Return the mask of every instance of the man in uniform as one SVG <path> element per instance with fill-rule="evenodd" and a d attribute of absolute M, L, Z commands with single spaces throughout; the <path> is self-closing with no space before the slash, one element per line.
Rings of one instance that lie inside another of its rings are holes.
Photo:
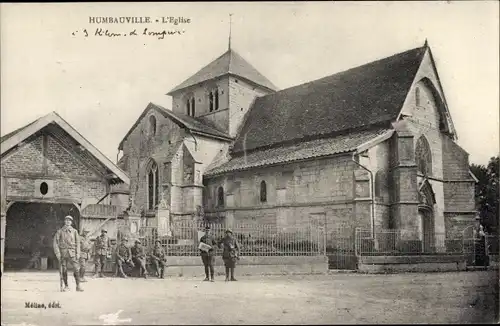
<path fill-rule="evenodd" d="M 86 282 L 85 276 L 86 268 L 86 264 L 87 262 L 90 257 L 91 243 L 87 237 L 89 232 L 87 229 L 83 229 L 80 238 L 80 257 L 79 261 L 80 269 L 79 274 L 80 278 L 80 282 Z"/>
<path fill-rule="evenodd" d="M 69 291 L 67 270 L 69 262 L 73 268 L 73 272 L 76 284 L 76 291 L 82 292 L 83 290 L 80 285 L 79 270 L 80 246 L 80 239 L 77 230 L 71 226 L 73 219 L 70 215 L 65 217 L 65 225 L 56 232 L 53 242 L 54 252 L 60 264 L 60 270 L 64 283 L 64 287 L 63 291 Z"/>
<path fill-rule="evenodd" d="M 217 244 L 215 239 L 210 232 L 210 228 L 208 225 L 205 229 L 205 234 L 201 237 L 200 242 L 201 242 L 211 247 L 206 251 L 200 249 L 200 253 L 205 270 L 206 277 L 203 281 L 209 281 L 209 271 L 210 273 L 210 281 L 214 283 L 214 248 Z"/>
<path fill-rule="evenodd" d="M 103 229 L 100 236 L 96 238 L 95 243 L 95 266 L 96 264 L 95 276 L 104 277 L 104 271 L 105 263 L 107 259 L 107 255 L 109 250 L 111 246 L 110 241 L 107 235 L 107 230 Z"/>
<path fill-rule="evenodd" d="M 134 262 L 135 266 L 139 266 L 139 276 L 142 276 L 141 275 L 145 278 L 147 278 L 146 259 L 146 254 L 140 240 L 136 240 L 135 242 L 135 246 L 131 247 L 132 261 Z"/>
<path fill-rule="evenodd" d="M 156 269 L 157 276 L 161 278 L 164 278 L 164 273 L 166 262 L 166 255 L 164 250 L 161 245 L 161 241 L 156 239 L 155 246 L 152 251 L 151 256 L 153 260 L 154 265 Z"/>
<path fill-rule="evenodd" d="M 116 251 L 116 265 L 117 271 L 120 277 L 124 278 L 128 278 L 123 269 L 123 264 L 127 264 L 133 267 L 134 265 L 131 259 L 132 259 L 131 249 L 127 246 L 128 240 L 129 239 L 123 238 L 119 246 L 117 246 Z"/>

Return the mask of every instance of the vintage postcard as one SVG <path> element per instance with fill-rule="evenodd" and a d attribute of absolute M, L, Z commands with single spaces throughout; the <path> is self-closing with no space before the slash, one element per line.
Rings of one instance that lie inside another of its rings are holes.
<path fill-rule="evenodd" d="M 59 3 L 4 3 L 0 5 L 1 141 L 0 171 L 1 263 L 1 324 L 16 325 L 351 324 L 498 323 L 499 205 L 499 3 L 495 1 L 293 2 Z"/>

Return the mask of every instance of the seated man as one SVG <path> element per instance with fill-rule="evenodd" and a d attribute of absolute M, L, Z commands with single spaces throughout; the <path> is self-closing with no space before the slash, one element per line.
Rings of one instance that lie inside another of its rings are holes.
<path fill-rule="evenodd" d="M 136 266 L 140 267 L 139 268 L 139 276 L 142 276 L 141 275 L 145 278 L 147 278 L 146 259 L 146 255 L 144 247 L 142 245 L 140 240 L 136 240 L 134 245 L 131 249 L 132 260 Z"/>
<path fill-rule="evenodd" d="M 151 256 L 152 262 L 155 268 L 157 276 L 161 278 L 164 278 L 164 272 L 166 264 L 166 255 L 164 250 L 161 245 L 161 241 L 157 240 L 155 243 L 155 247 L 153 249 L 151 253 Z"/>
<path fill-rule="evenodd" d="M 123 269 L 123 264 L 128 265 L 133 268 L 134 264 L 132 261 L 132 257 L 131 250 L 127 245 L 128 241 L 126 238 L 123 238 L 120 245 L 117 246 L 116 253 L 116 265 L 117 271 L 119 276 L 123 278 L 127 278 L 127 276 Z"/>

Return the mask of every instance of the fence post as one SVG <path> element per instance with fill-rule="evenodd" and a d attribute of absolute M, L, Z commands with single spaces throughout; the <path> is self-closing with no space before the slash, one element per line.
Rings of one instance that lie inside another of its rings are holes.
<path fill-rule="evenodd" d="M 360 256 L 359 251 L 359 236 L 360 228 L 355 228 L 354 232 L 355 234 L 355 240 L 354 238 L 355 244 L 355 256 L 358 257 Z"/>

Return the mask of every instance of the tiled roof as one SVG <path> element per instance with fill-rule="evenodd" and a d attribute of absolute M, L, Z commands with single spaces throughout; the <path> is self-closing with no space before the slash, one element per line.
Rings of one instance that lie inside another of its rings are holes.
<path fill-rule="evenodd" d="M 153 109 L 160 113 L 164 116 L 169 118 L 179 125 L 192 131 L 199 132 L 204 134 L 223 138 L 229 140 L 233 139 L 230 135 L 220 130 L 212 124 L 212 122 L 202 117 L 199 118 L 188 116 L 184 114 L 176 113 L 161 106 L 153 103 L 149 103 L 147 107 L 129 130 L 122 140 L 119 145 L 119 150 L 123 149 L 123 144 L 126 139 L 139 123 L 149 110 Z"/>
<path fill-rule="evenodd" d="M 232 150 L 233 153 L 289 142 L 298 139 L 330 135 L 346 130 L 369 126 L 395 120 L 398 115 L 421 62 L 427 46 L 414 49 L 317 80 L 257 98 L 246 119 Z"/>
<path fill-rule="evenodd" d="M 201 69 L 192 76 L 170 91 L 168 94 L 169 95 L 177 91 L 199 83 L 229 74 L 237 75 L 257 84 L 272 90 L 277 90 L 277 87 L 273 84 L 235 51 L 231 49 Z"/>
<path fill-rule="evenodd" d="M 211 176 L 227 172 L 241 170 L 270 165 L 288 163 L 299 160 L 314 158 L 353 151 L 360 145 L 381 135 L 389 130 L 385 128 L 360 131 L 338 136 L 333 138 L 325 138 L 304 142 L 289 146 L 256 151 L 249 154 L 236 157 L 220 165 L 205 172 L 205 176 Z"/>
<path fill-rule="evenodd" d="M 154 106 L 158 109 L 165 115 L 165 114 L 184 125 L 184 126 L 193 131 L 197 131 L 211 135 L 223 137 L 227 138 L 231 138 L 228 134 L 222 131 L 215 127 L 211 121 L 202 117 L 193 117 L 183 114 L 174 112 L 156 104 L 150 103 L 150 105 Z"/>

